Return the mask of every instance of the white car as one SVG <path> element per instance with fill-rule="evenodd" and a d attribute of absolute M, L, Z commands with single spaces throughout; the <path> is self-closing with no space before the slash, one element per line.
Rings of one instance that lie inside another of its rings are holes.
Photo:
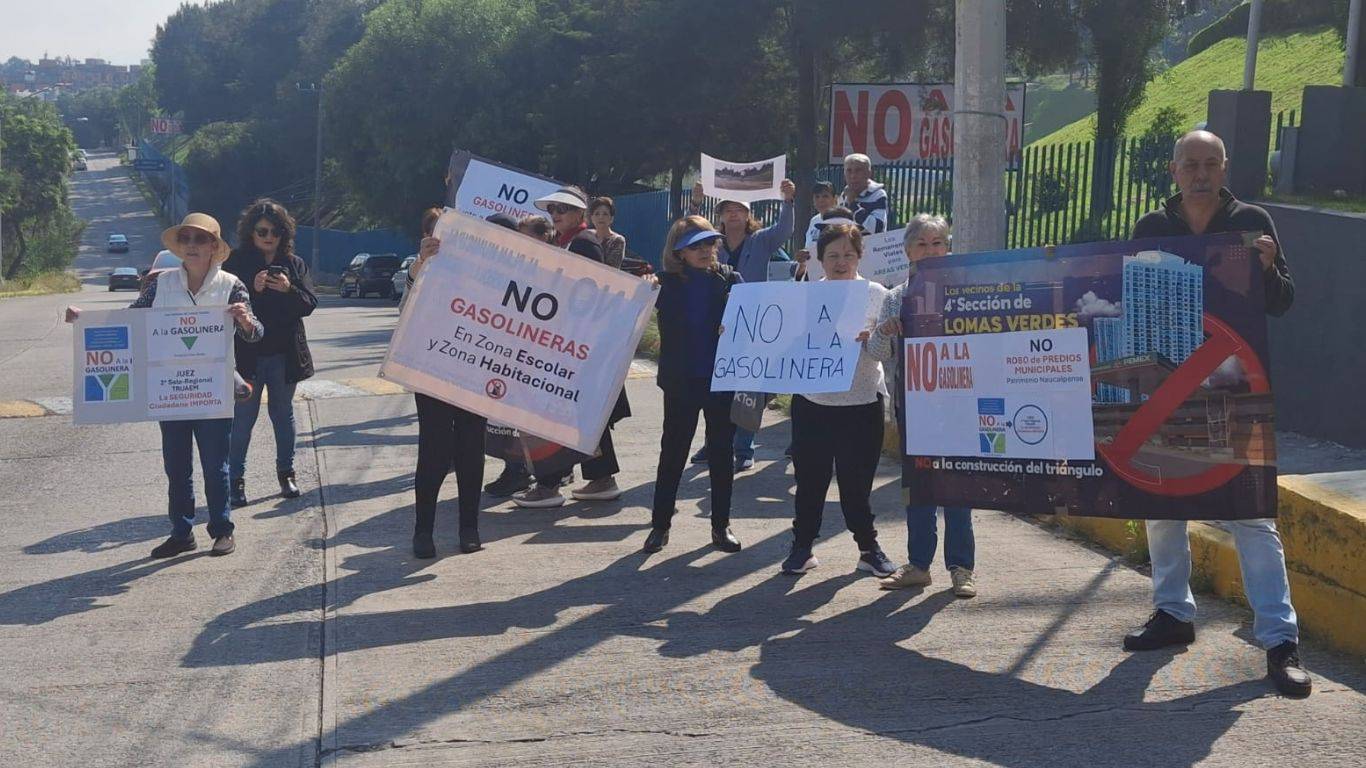
<path fill-rule="evenodd" d="M 415 253 L 404 258 L 399 268 L 392 277 L 393 289 L 392 295 L 395 301 L 400 301 L 406 289 L 407 280 L 409 267 L 418 259 Z"/>

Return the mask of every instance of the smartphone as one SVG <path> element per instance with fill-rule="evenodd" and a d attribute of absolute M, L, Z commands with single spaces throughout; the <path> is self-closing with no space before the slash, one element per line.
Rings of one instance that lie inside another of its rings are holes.
<path fill-rule="evenodd" d="M 267 267 L 267 274 L 268 278 L 278 278 L 285 275 L 286 271 L 284 267 L 277 265 L 272 265 Z"/>

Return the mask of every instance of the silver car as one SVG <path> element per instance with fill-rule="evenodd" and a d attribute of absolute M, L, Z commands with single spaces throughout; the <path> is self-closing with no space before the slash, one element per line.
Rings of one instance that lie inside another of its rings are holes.
<path fill-rule="evenodd" d="M 399 268 L 392 277 L 393 289 L 392 295 L 395 301 L 401 301 L 406 288 L 409 267 L 418 259 L 415 253 L 404 258 Z"/>

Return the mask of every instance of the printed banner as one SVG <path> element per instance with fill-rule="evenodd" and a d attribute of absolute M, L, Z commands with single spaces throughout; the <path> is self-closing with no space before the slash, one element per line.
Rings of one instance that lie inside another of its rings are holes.
<path fill-rule="evenodd" d="M 904 356 L 901 368 L 907 443 L 918 451 L 905 456 L 904 479 L 913 503 L 1036 511 L 1064 509 L 1073 515 L 1149 519 L 1240 519 L 1272 517 L 1276 514 L 1274 407 L 1268 378 L 1262 270 L 1250 235 L 1238 233 L 971 254 L 924 261 L 911 281 L 901 319 L 912 344 L 934 340 L 949 344 L 949 362 L 956 366 L 954 338 L 961 339 L 975 359 L 985 334 L 999 334 L 1001 348 L 987 359 L 1003 363 L 1006 375 L 1039 390 L 980 405 L 977 451 L 945 450 L 949 437 L 911 434 L 934 431 L 940 405 L 908 392 L 915 378 L 924 381 L 927 359 Z M 1089 409 L 1095 457 L 1063 447 L 1050 456 L 1025 450 L 1029 439 L 1064 439 L 1071 445 L 1083 403 Z M 1067 402 L 1021 410 L 1028 398 L 1065 390 Z M 1075 382 L 1078 353 L 1090 379 L 1084 391 Z M 939 377 L 962 384 L 964 372 L 944 373 L 941 347 Z M 1038 340 L 1020 352 L 1012 339 Z M 1043 349 L 1043 339 L 1053 339 L 1053 351 Z"/>
<path fill-rule="evenodd" d="M 984 456 L 1003 458 L 1094 459 L 1090 374 L 1086 329 L 1063 328 L 1058 330 L 907 339 L 904 343 L 906 408 L 916 428 L 905 433 L 907 455 Z"/>
<path fill-rule="evenodd" d="M 950 84 L 863 84 L 835 83 L 831 85 L 830 142 L 829 163 L 840 164 L 846 155 L 856 153 L 867 154 L 874 164 L 944 161 L 953 156 L 953 112 L 954 86 Z M 1024 83 L 1008 84 L 1005 95 L 1006 147 L 1010 168 L 1017 168 L 1021 158 L 1025 89 Z"/>
<path fill-rule="evenodd" d="M 593 457 L 589 454 L 584 454 L 519 431 L 510 427 L 488 423 L 486 427 L 485 444 L 485 455 L 511 462 L 525 464 L 528 472 L 535 475 L 549 475 L 572 467 Z"/>
<path fill-rule="evenodd" d="M 765 392 L 770 394 L 844 392 L 850 388 L 861 344 L 855 339 L 866 327 L 870 288 L 866 281 L 848 281 L 752 283 L 733 286 L 723 316 L 723 329 L 714 364 L 711 391 Z"/>
<path fill-rule="evenodd" d="M 549 217 L 534 206 L 534 201 L 566 185 L 561 182 L 475 156 L 466 151 L 457 150 L 451 155 L 448 171 L 448 189 L 446 207 L 483 219 L 496 213 L 503 213 L 518 219 L 530 216 Z"/>
<path fill-rule="evenodd" d="M 756 201 L 781 199 L 780 184 L 786 176 L 786 157 L 782 155 L 765 160 L 750 162 L 733 162 L 717 159 L 703 153 L 700 160 L 701 180 L 705 194 L 720 199 L 751 203 Z"/>
<path fill-rule="evenodd" d="M 79 424 L 110 423 L 233 417 L 233 325 L 225 307 L 197 307 L 182 309 L 133 309 L 83 312 L 76 322 L 73 367 L 73 422 Z"/>
<path fill-rule="evenodd" d="M 860 260 L 858 272 L 861 276 L 889 288 L 895 287 L 905 282 L 910 273 L 910 263 L 904 248 L 905 228 L 863 236 L 863 254 Z M 823 268 L 813 249 L 807 264 L 808 279 L 815 281 L 824 278 Z"/>
<path fill-rule="evenodd" d="M 655 291 L 643 280 L 496 225 L 448 211 L 438 221 L 435 235 L 441 239 L 441 249 L 419 276 L 394 333 L 379 375 L 497 422 L 583 453 L 593 453 L 623 384 L 655 299 Z"/>

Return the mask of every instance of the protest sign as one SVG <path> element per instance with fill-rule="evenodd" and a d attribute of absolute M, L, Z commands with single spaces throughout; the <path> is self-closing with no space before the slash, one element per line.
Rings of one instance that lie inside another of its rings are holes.
<path fill-rule="evenodd" d="M 889 288 L 899 285 L 905 282 L 910 272 L 910 265 L 904 247 L 905 228 L 875 234 L 862 236 L 863 252 L 858 269 L 860 276 Z M 824 273 L 820 262 L 813 250 L 807 264 L 808 279 L 814 281 L 824 279 Z"/>
<path fill-rule="evenodd" d="M 475 156 L 466 151 L 456 150 L 451 156 L 448 169 L 448 189 L 446 207 L 483 219 L 495 213 L 503 213 L 518 219 L 530 216 L 547 216 L 535 207 L 534 201 L 566 185 L 561 182 Z"/>
<path fill-rule="evenodd" d="M 570 468 L 592 458 L 592 454 L 584 454 L 509 427 L 492 423 L 487 423 L 484 445 L 484 454 L 510 462 L 524 464 L 530 474 L 546 476 Z"/>
<path fill-rule="evenodd" d="M 524 432 L 584 453 L 593 453 L 624 381 L 656 296 L 652 287 L 639 278 L 487 222 L 448 211 L 437 221 L 435 236 L 441 239 L 441 248 L 421 273 L 393 334 L 380 376 Z"/>
<path fill-rule="evenodd" d="M 765 392 L 770 394 L 843 392 L 849 390 L 861 345 L 856 338 L 866 325 L 870 287 L 867 282 L 850 280 L 815 283 L 780 282 L 740 284 L 732 287 L 723 316 L 723 328 L 714 364 L 711 391 Z"/>
<path fill-rule="evenodd" d="M 1059 392 L 1068 401 L 1021 412 L 1025 398 L 986 405 L 980 419 L 977 451 L 969 452 L 948 445 L 962 436 L 934 435 L 937 404 L 909 395 L 913 359 L 902 357 L 906 432 L 925 431 L 925 435 L 909 435 L 904 475 L 913 503 L 1033 510 L 1064 508 L 1074 515 L 1156 519 L 1242 519 L 1276 515 L 1274 407 L 1266 369 L 1266 327 L 1261 267 L 1250 236 L 1237 233 L 959 255 L 921 262 L 904 300 L 902 322 L 912 343 L 931 337 L 962 338 L 977 351 L 981 334 L 1054 341 L 1054 350 L 1013 351 L 1009 340 L 994 355 L 1019 382 Z M 1059 449 L 1051 459 L 1024 450 L 1027 440 L 1079 426 L 1082 403 L 1090 410 L 1095 458 Z M 1081 392 L 1074 381 L 1080 353 L 1091 383 Z M 1084 352 L 1066 337 L 1087 337 Z M 1005 454 L 997 434 L 1005 434 Z"/>
<path fill-rule="evenodd" d="M 83 312 L 76 321 L 73 366 L 73 422 L 79 424 L 198 419 L 233 417 L 233 324 L 225 306 L 178 309 L 134 309 Z"/>
<path fill-rule="evenodd" d="M 791 281 L 795 280 L 795 274 L 798 263 L 794 261 L 778 260 L 768 262 L 768 272 L 767 279 L 774 282 Z"/>
<path fill-rule="evenodd" d="M 846 155 L 856 153 L 868 155 L 874 164 L 946 161 L 953 156 L 953 110 L 954 88 L 953 84 L 870 84 L 836 83 L 831 85 L 831 107 L 829 127 L 830 146 L 829 163 L 840 164 Z M 1004 114 L 1006 118 L 1006 150 L 1010 168 L 1018 167 L 1021 155 L 1025 91 L 1023 82 L 1007 85 L 1004 97 Z"/>
<path fill-rule="evenodd" d="M 1089 358 L 1085 328 L 1064 328 L 1055 330 L 906 339 L 903 345 L 906 407 L 915 428 L 906 432 L 906 455 L 985 456 L 1007 458 L 1094 459 Z"/>
<path fill-rule="evenodd" d="M 786 157 L 782 155 L 765 160 L 750 162 L 732 162 L 718 159 L 702 153 L 700 166 L 704 194 L 720 199 L 749 203 L 762 200 L 781 199 L 780 184 L 786 176 Z"/>

